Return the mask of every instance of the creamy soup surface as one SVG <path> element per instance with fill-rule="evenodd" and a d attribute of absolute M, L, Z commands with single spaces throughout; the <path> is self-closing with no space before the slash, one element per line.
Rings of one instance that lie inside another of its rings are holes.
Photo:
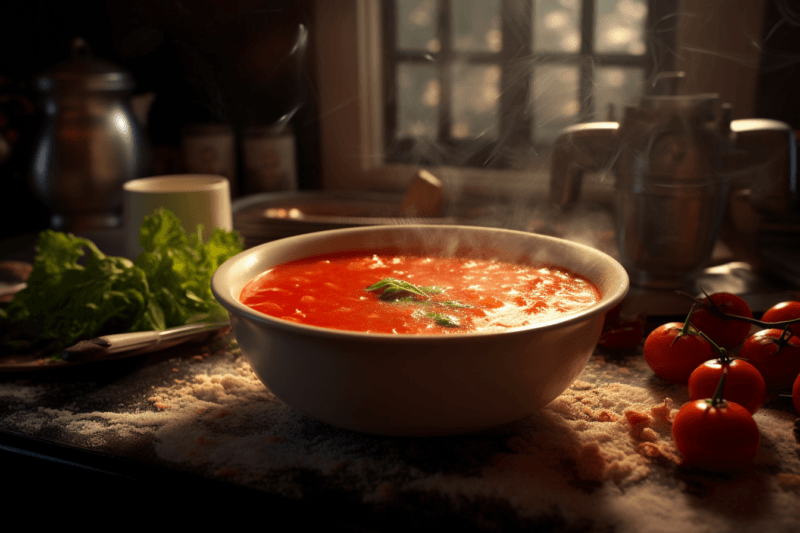
<path fill-rule="evenodd" d="M 308 258 L 279 265 L 250 280 L 241 292 L 240 301 L 255 310 L 280 319 L 327 328 L 363 332 L 394 334 L 450 334 L 496 331 L 522 327 L 583 309 L 601 300 L 600 291 L 588 280 L 563 268 L 547 265 L 527 265 L 488 259 L 344 252 Z"/>

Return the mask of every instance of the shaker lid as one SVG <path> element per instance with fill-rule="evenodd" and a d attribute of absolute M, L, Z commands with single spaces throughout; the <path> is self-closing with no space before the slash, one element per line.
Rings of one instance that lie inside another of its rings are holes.
<path fill-rule="evenodd" d="M 130 89 L 135 83 L 130 75 L 115 64 L 94 58 L 88 45 L 82 38 L 75 38 L 72 43 L 72 58 L 57 65 L 52 69 L 38 76 L 35 81 L 35 85 L 38 90 L 44 92 L 49 92 L 55 89 L 67 89 L 87 91 L 110 91 Z"/>

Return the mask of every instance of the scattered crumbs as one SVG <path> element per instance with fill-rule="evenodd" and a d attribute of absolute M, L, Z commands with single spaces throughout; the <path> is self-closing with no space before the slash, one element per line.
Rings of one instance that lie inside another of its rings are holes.
<path fill-rule="evenodd" d="M 197 361 L 203 361 L 204 359 L 205 358 L 201 355 L 197 355 L 192 357 L 192 360 Z"/>
<path fill-rule="evenodd" d="M 171 371 L 173 372 L 177 372 L 180 370 L 177 368 L 172 368 Z"/>
<path fill-rule="evenodd" d="M 25 404 L 34 403 L 41 399 L 46 392 L 45 387 L 32 384 L 25 381 L 18 380 L 5 383 L 0 383 L 0 398 L 6 402 L 15 401 Z"/>
<path fill-rule="evenodd" d="M 576 379 L 573 383 L 571 387 L 572 389 L 577 390 L 588 390 L 592 388 L 592 384 L 587 382 Z"/>
<path fill-rule="evenodd" d="M 589 386 L 583 381 L 572 386 L 546 408 L 531 418 L 535 425 L 525 438 L 516 437 L 513 443 L 509 443 L 509 448 L 518 452 L 535 455 L 551 467 L 565 463 L 574 466 L 573 481 L 589 481 L 600 482 L 608 480 L 619 486 L 624 486 L 641 481 L 648 475 L 651 467 L 651 459 L 657 455 L 654 450 L 662 448 L 671 453 L 671 427 L 653 423 L 655 419 L 647 412 L 656 405 L 646 389 L 618 383 L 609 383 Z M 660 406 L 670 406 L 669 400 L 663 400 Z M 639 448 L 643 441 L 651 445 Z"/>
<path fill-rule="evenodd" d="M 660 452 L 657 446 L 650 442 L 643 442 L 638 445 L 638 452 L 647 457 L 653 458 L 659 456 Z"/>

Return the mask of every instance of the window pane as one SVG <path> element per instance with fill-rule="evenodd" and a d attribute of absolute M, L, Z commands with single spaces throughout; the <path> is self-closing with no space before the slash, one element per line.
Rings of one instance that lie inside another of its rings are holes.
<path fill-rule="evenodd" d="M 452 3 L 452 22 L 453 44 L 454 49 L 461 51 L 499 52 L 502 48 L 502 36 L 500 28 L 499 0 L 457 0 Z"/>
<path fill-rule="evenodd" d="M 606 121 L 609 117 L 609 106 L 614 105 L 614 121 L 622 118 L 622 110 L 625 105 L 634 105 L 641 95 L 644 81 L 643 69 L 618 67 L 597 67 L 595 71 L 596 76 L 595 95 L 595 121 Z"/>
<path fill-rule="evenodd" d="M 646 0 L 597 0 L 597 25 L 595 46 L 597 51 L 603 53 L 621 53 L 637 55 L 643 55 L 646 50 L 644 32 L 648 11 Z"/>
<path fill-rule="evenodd" d="M 533 135 L 534 142 L 545 143 L 554 141 L 562 128 L 577 123 L 580 107 L 578 98 L 579 72 L 577 66 L 548 65 L 539 65 L 535 70 L 533 77 L 533 90 L 531 94 L 531 102 L 534 114 Z"/>
<path fill-rule="evenodd" d="M 579 28 L 580 0 L 535 0 L 533 15 L 533 30 L 534 36 L 533 45 L 534 51 L 578 52 L 581 45 L 581 37 Z"/>
<path fill-rule="evenodd" d="M 398 48 L 403 49 L 425 50 L 435 52 L 440 50 L 440 43 L 436 35 L 436 14 L 439 3 L 435 0 L 397 0 L 397 30 Z"/>
<path fill-rule="evenodd" d="M 500 76 L 500 66 L 473 66 L 460 63 L 451 67 L 453 90 L 451 136 L 458 139 L 482 137 L 496 139 L 498 134 L 498 120 Z"/>
<path fill-rule="evenodd" d="M 396 137 L 414 137 L 435 138 L 437 134 L 437 121 L 440 97 L 440 85 L 435 67 L 428 65 L 405 64 L 398 64 L 397 73 L 398 97 L 397 102 L 397 128 Z"/>

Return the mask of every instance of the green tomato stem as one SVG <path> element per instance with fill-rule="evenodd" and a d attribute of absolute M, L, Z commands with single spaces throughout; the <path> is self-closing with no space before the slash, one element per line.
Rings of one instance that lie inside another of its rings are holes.
<path fill-rule="evenodd" d="M 728 366 L 723 366 L 723 371 L 720 379 L 711 400 L 710 404 L 712 407 L 716 407 L 724 402 L 723 395 L 724 387 L 727 375 L 728 370 Z"/>
<path fill-rule="evenodd" d="M 690 319 L 695 309 L 695 305 L 693 305 L 688 314 L 679 333 L 675 336 L 670 344 L 674 344 L 680 337 L 687 335 L 695 335 L 700 332 L 690 323 Z"/>
<path fill-rule="evenodd" d="M 705 340 L 709 342 L 719 355 L 719 359 L 722 364 L 729 364 L 732 360 L 729 356 L 726 349 L 719 346 L 710 338 L 700 330 L 697 330 L 700 336 L 702 336 Z"/>
<path fill-rule="evenodd" d="M 800 323 L 800 318 L 793 319 L 779 322 L 767 322 L 748 317 L 744 317 L 737 315 L 724 313 L 709 296 L 708 303 L 702 301 L 688 294 L 681 291 L 675 291 L 680 295 L 689 298 L 696 304 L 698 304 L 719 318 L 726 320 L 740 321 L 745 322 L 767 329 L 782 329 L 785 331 L 792 325 L 796 323 Z"/>
<path fill-rule="evenodd" d="M 691 317 L 695 310 L 696 305 L 692 305 L 681 330 L 680 335 L 688 334 L 690 329 L 694 329 L 690 323 Z"/>
<path fill-rule="evenodd" d="M 793 336 L 793 333 L 789 330 L 788 325 L 777 339 L 770 339 L 779 347 L 775 354 L 776 355 L 782 351 L 785 346 L 789 344 L 789 342 Z"/>

